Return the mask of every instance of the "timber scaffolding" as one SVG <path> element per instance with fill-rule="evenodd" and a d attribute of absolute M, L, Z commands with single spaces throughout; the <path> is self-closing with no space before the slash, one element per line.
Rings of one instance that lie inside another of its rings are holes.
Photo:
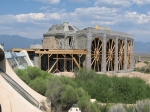
<path fill-rule="evenodd" d="M 26 50 L 28 53 L 30 58 L 32 59 L 32 55 L 36 56 L 38 57 L 37 61 L 38 61 L 37 67 L 39 67 L 41 69 L 51 73 L 64 72 L 74 72 L 74 69 L 79 69 L 85 65 L 86 63 L 86 55 L 87 51 L 85 50 L 57 50 L 41 49 L 37 50 L 36 48 L 36 50 L 32 49 L 24 49 L 14 48 L 10 50 L 13 52 L 19 52 L 23 50 Z M 35 58 L 34 61 L 36 60 Z"/>

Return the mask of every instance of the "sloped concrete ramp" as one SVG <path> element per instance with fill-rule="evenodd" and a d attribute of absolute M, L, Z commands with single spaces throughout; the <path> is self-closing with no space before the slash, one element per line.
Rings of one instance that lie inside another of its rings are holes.
<path fill-rule="evenodd" d="M 19 94 L 9 83 L 8 85 L 8 83 L 0 74 L 0 102 L 2 110 L 2 112 L 43 112 L 37 108 Z"/>
<path fill-rule="evenodd" d="M 42 101 L 46 101 L 46 98 L 38 93 L 36 92 L 23 82 L 15 73 L 9 65 L 8 61 L 7 60 L 4 55 L 3 51 L 0 47 L 0 103 L 2 111 L 3 112 L 43 112 L 39 109 L 40 107 L 40 102 Z"/>

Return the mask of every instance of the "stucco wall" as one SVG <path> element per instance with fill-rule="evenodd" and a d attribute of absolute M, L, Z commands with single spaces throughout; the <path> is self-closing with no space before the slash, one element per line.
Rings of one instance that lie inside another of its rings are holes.
<path fill-rule="evenodd" d="M 77 38 L 76 39 L 76 47 L 74 48 L 79 49 L 86 49 L 87 43 L 87 38 L 85 36 L 81 36 Z"/>
<path fill-rule="evenodd" d="M 55 37 L 56 36 L 49 36 L 51 37 L 47 37 L 43 39 L 43 45 L 42 43 L 43 49 L 58 49 L 58 45 L 56 40 Z"/>

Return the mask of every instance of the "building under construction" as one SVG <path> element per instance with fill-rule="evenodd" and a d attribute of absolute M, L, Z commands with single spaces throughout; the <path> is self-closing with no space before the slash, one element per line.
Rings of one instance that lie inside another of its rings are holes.
<path fill-rule="evenodd" d="M 47 32 L 43 34 L 43 38 L 42 49 L 29 48 L 27 51 L 31 59 L 33 60 L 34 64 L 43 70 L 50 72 L 55 73 L 55 72 L 74 71 L 74 69 L 79 69 L 82 67 L 90 68 L 95 70 L 97 72 L 101 72 L 105 73 L 109 71 L 116 72 L 125 72 L 132 71 L 134 67 L 133 47 L 133 43 L 134 39 L 133 35 L 121 32 L 111 31 L 109 28 L 105 27 L 96 26 L 95 28 L 89 27 L 82 30 L 80 30 L 67 22 L 63 22 L 65 23 L 57 25 L 52 25 L 48 32 Z M 12 51 L 18 51 L 21 49 L 12 49 Z"/>

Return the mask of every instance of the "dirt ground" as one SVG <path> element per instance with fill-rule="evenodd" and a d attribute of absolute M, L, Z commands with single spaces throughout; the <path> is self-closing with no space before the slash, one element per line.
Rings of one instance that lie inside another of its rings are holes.
<path fill-rule="evenodd" d="M 136 68 L 140 68 L 146 66 L 148 64 L 141 62 L 137 63 L 135 66 Z"/>

